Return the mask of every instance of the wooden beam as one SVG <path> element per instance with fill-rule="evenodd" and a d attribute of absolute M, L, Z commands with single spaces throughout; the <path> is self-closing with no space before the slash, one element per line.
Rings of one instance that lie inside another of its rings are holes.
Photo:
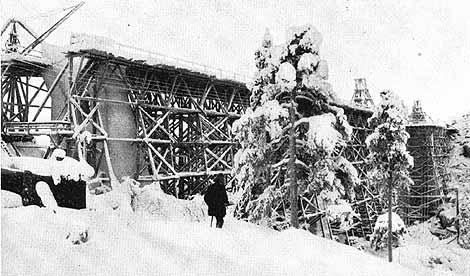
<path fill-rule="evenodd" d="M 87 113 L 83 111 L 79 104 L 77 103 L 72 99 L 70 101 L 71 107 L 74 107 L 84 116 L 86 117 L 87 115 Z M 98 124 L 92 119 L 88 120 L 105 136 L 107 136 L 108 135 L 106 131 Z M 72 112 L 74 112 L 73 108 L 72 108 Z"/>
<path fill-rule="evenodd" d="M 54 80 L 51 86 L 48 90 L 47 95 L 43 102 L 42 102 L 41 106 L 37 111 L 32 121 L 36 121 L 36 120 L 47 101 L 50 97 L 53 91 L 57 85 L 60 79 L 63 75 L 65 71 L 69 65 L 69 63 L 66 63 L 61 69 L 59 73 Z"/>
<path fill-rule="evenodd" d="M 156 150 L 151 143 L 148 142 L 144 140 L 145 142 L 150 148 L 164 164 L 176 175 L 178 174 L 172 165 Z"/>
<path fill-rule="evenodd" d="M 173 113 L 179 113 L 190 114 L 203 113 L 198 110 L 187 108 L 172 107 L 155 105 L 152 104 L 138 103 L 139 106 L 151 108 L 157 110 L 166 111 L 170 110 Z M 82 100 L 93 101 L 99 101 L 106 102 L 112 104 L 133 105 L 137 105 L 134 103 L 122 101 L 99 98 L 89 97 L 71 96 L 74 98 Z M 208 116 L 226 116 L 232 118 L 237 119 L 241 117 L 241 115 L 234 113 L 226 113 L 218 112 L 210 110 L 204 110 L 204 113 Z"/>
<path fill-rule="evenodd" d="M 220 162 L 221 163 L 227 167 L 227 168 L 231 169 L 232 167 L 227 164 L 223 159 L 228 152 L 230 152 L 230 146 L 220 157 L 218 156 L 208 148 L 206 148 L 206 151 L 210 154 L 215 158 L 216 158 L 216 161 L 210 166 L 208 170 L 211 170 L 216 164 Z"/>
<path fill-rule="evenodd" d="M 88 123 L 92 118 L 92 117 L 98 109 L 100 103 L 97 103 L 94 108 L 90 111 L 90 113 L 86 115 L 86 116 L 79 126 L 74 129 L 74 133 L 72 137 L 72 139 L 76 139 L 76 138 L 80 133 L 82 130 Z"/>
<path fill-rule="evenodd" d="M 237 92 L 237 89 L 235 88 L 233 88 L 232 91 L 229 101 L 227 108 L 227 112 L 229 112 L 232 107 L 236 92 Z"/>
<path fill-rule="evenodd" d="M 205 101 L 210 91 L 213 86 L 213 84 L 210 80 L 206 85 L 205 90 L 204 88 L 204 93 L 199 103 L 202 107 L 204 107 Z"/>
<path fill-rule="evenodd" d="M 107 140 L 103 140 L 103 147 L 105 154 L 105 158 L 108 170 L 108 173 L 113 190 L 119 187 L 114 187 L 114 184 L 120 183 L 119 182 L 114 172 L 110 156 L 110 154 Z M 98 109 L 97 114 L 97 115 L 99 122 L 100 125 L 103 125 L 101 114 Z"/>
<path fill-rule="evenodd" d="M 147 152 L 152 171 L 152 173 L 155 177 L 157 174 L 157 172 L 155 164 L 153 157 L 153 154 L 150 148 L 148 146 L 147 148 Z M 147 131 L 145 125 L 145 123 L 140 107 L 137 111 L 139 118 L 138 117 L 142 130 L 143 128 L 144 137 L 148 137 Z"/>
<path fill-rule="evenodd" d="M 200 118 L 202 118 L 204 122 L 220 133 L 220 134 L 228 139 L 229 139 L 231 138 L 215 126 L 209 121 L 200 114 L 199 113 Z M 211 139 L 207 136 L 208 135 L 202 134 L 208 138 L 206 139 Z"/>

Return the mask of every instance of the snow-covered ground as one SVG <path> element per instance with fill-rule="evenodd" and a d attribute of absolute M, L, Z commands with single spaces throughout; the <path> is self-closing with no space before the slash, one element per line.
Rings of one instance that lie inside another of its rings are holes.
<path fill-rule="evenodd" d="M 470 275 L 470 250 L 466 250 L 462 248 L 456 243 L 455 236 L 444 240 L 440 240 L 429 231 L 431 227 L 431 221 L 412 226 L 408 228 L 409 235 L 406 239 L 405 246 L 398 248 L 395 253 L 397 262 L 411 268 L 415 268 L 424 266 L 432 268 L 436 272 L 441 271 L 442 274 L 447 273 L 452 273 L 454 275 Z"/>
<path fill-rule="evenodd" d="M 157 213 L 138 212 L 128 215 L 123 215 L 116 211 L 108 210 L 76 210 L 59 208 L 56 214 L 49 209 L 29 206 L 25 207 L 2 209 L 2 275 L 201 275 L 394 275 L 433 275 L 430 270 L 412 270 L 396 264 L 389 264 L 384 260 L 344 245 L 318 237 L 301 230 L 290 230 L 279 232 L 233 219 L 228 216 L 223 229 L 209 228 L 210 220 L 207 216 L 203 221 L 183 219 L 170 219 Z M 72 243 L 81 239 L 79 232 L 84 242 Z"/>
<path fill-rule="evenodd" d="M 393 250 L 393 261 L 411 269 L 419 270 L 425 268 L 431 269 L 435 275 L 470 275 L 470 250 L 466 250 L 462 248 L 456 243 L 455 236 L 446 239 L 440 240 L 430 232 L 433 223 L 438 223 L 435 217 L 424 223 L 418 224 L 407 228 L 407 232 L 404 236 L 404 241 L 400 243 L 400 247 Z M 363 248 L 366 253 L 387 259 L 387 250 L 382 250 L 376 251 L 369 247 L 369 242 L 364 239 L 359 239 L 357 246 Z"/>

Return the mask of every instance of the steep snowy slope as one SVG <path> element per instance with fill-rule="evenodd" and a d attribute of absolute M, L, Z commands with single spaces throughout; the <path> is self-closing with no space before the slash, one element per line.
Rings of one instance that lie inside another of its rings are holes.
<path fill-rule="evenodd" d="M 430 275 L 409 270 L 396 264 L 388 264 L 384 260 L 368 255 L 353 248 L 314 236 L 303 231 L 293 230 L 278 232 L 253 225 L 229 219 L 223 229 L 210 228 L 208 219 L 203 222 L 170 221 L 148 216 L 132 214 L 128 217 L 121 217 L 115 212 L 61 209 L 55 214 L 48 209 L 30 206 L 2 210 L 2 275 L 199 275 L 394 275 Z M 71 241 L 81 233 L 85 233 L 82 237 L 86 242 L 75 245 Z"/>

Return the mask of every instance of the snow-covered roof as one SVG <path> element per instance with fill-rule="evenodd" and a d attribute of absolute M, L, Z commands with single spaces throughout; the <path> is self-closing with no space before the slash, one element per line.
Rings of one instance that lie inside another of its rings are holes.
<path fill-rule="evenodd" d="M 73 33 L 71 37 L 69 52 L 77 52 L 89 50 L 96 50 L 131 60 L 135 60 L 144 61 L 145 64 L 153 66 L 164 65 L 187 70 L 205 75 L 209 77 L 214 77 L 220 80 L 228 80 L 238 82 L 245 85 L 250 79 L 248 76 L 205 65 L 175 57 L 168 56 L 155 52 L 139 48 L 118 43 L 112 39 L 100 36 L 85 34 L 79 34 Z"/>

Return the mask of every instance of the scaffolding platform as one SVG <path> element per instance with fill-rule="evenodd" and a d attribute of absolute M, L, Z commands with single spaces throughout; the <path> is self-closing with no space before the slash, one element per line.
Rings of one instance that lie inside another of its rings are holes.
<path fill-rule="evenodd" d="M 4 123 L 4 134 L 10 136 L 27 136 L 50 135 L 73 136 L 73 131 L 71 127 L 71 123 L 67 121 L 50 121 L 48 122 L 8 122 Z"/>

